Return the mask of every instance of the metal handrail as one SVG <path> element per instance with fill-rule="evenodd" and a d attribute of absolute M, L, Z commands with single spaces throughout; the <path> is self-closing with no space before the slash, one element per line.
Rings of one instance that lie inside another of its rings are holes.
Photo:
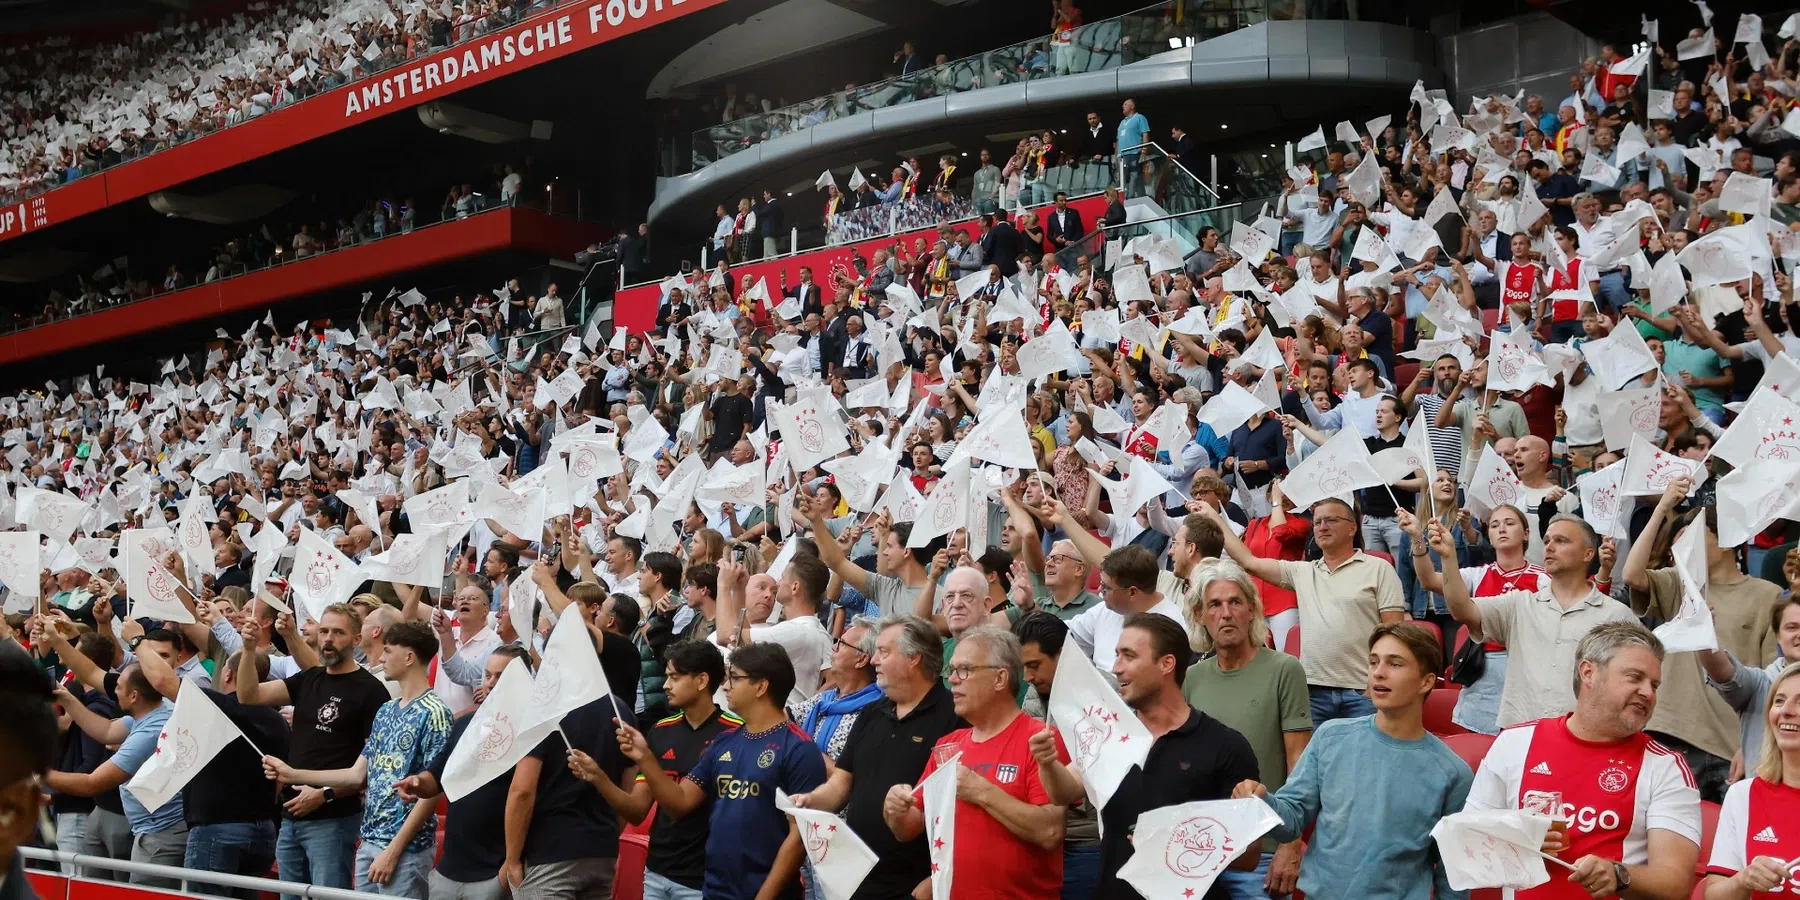
<path fill-rule="evenodd" d="M 78 871 L 85 869 L 100 869 L 179 881 L 181 893 L 198 893 L 189 889 L 192 882 L 320 900 L 379 900 L 381 895 L 250 876 L 205 871 L 30 847 L 20 847 L 17 852 L 28 860 L 57 863 L 65 867 L 73 866 Z M 67 875 L 72 878 L 83 877 L 78 875 Z M 145 890 L 157 890 L 146 886 Z"/>
<path fill-rule="evenodd" d="M 1162 157 L 1203 188 L 1211 195 L 1216 203 L 1223 199 L 1215 186 L 1199 178 L 1182 164 L 1176 156 L 1160 146 L 1156 140 L 1149 140 L 1130 148 L 1122 148 L 1115 156 L 1115 166 L 1122 166 L 1122 157 L 1129 153 L 1142 151 L 1147 148 L 1153 148 L 1162 154 Z M 1122 168 L 1121 169 L 1118 183 L 1124 184 Z"/>

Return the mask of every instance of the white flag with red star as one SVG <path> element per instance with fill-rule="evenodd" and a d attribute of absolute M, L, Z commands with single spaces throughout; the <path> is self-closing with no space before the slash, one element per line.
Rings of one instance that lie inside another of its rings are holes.
<path fill-rule="evenodd" d="M 1503 505 L 1517 505 L 1526 489 L 1512 468 L 1494 449 L 1492 443 L 1484 445 L 1475 470 L 1471 476 L 1466 495 L 1469 507 L 1476 516 L 1482 517 Z"/>
<path fill-rule="evenodd" d="M 786 792 L 778 788 L 776 794 L 776 807 L 795 819 L 805 850 L 826 900 L 849 900 L 878 860 L 877 856 L 840 816 L 828 812 L 794 807 Z"/>
<path fill-rule="evenodd" d="M 1257 852 L 1259 839 L 1282 821 L 1261 798 L 1199 801 L 1149 810 L 1138 817 L 1132 839 L 1134 854 L 1119 870 L 1119 876 L 1145 897 L 1187 899 L 1204 897 L 1218 876 L 1225 871 L 1230 863 L 1246 852 Z"/>
<path fill-rule="evenodd" d="M 522 659 L 512 659 L 486 700 L 474 712 L 463 735 L 452 750 L 441 781 L 444 792 L 453 801 L 462 799 L 500 775 L 507 774 L 532 750 L 556 729 L 556 721 L 549 720 L 527 725 L 525 719 L 535 684 L 528 666 Z"/>
<path fill-rule="evenodd" d="M 1635 434 L 1625 460 L 1626 466 L 1621 479 L 1620 492 L 1622 496 L 1652 496 L 1662 494 L 1677 477 L 1687 476 L 1693 479 L 1690 495 L 1701 484 L 1703 470 L 1700 463 L 1664 452 L 1652 445 L 1640 435 Z"/>
<path fill-rule="evenodd" d="M 302 528 L 299 534 L 294 565 L 289 577 L 290 588 L 302 603 L 309 618 L 317 621 L 329 606 L 347 601 L 363 579 L 357 566 L 315 531 Z"/>
<path fill-rule="evenodd" d="M 955 832 L 955 817 L 961 754 L 959 750 L 955 755 L 942 762 L 921 786 L 923 796 L 922 809 L 931 865 L 931 884 L 933 900 L 950 900 L 952 887 Z"/>
<path fill-rule="evenodd" d="M 1090 801 L 1103 809 L 1131 768 L 1142 766 L 1154 741 L 1147 728 L 1105 679 L 1086 655 L 1078 651 L 1064 655 L 1056 673 L 1048 705 L 1049 718 L 1065 743 L 1075 769 L 1080 775 Z"/>
<path fill-rule="evenodd" d="M 1452 889 L 1460 891 L 1481 888 L 1530 889 L 1550 880 L 1542 857 L 1537 852 L 1551 823 L 1547 817 L 1520 810 L 1472 810 L 1444 816 L 1430 833 L 1438 844 L 1447 879 Z"/>

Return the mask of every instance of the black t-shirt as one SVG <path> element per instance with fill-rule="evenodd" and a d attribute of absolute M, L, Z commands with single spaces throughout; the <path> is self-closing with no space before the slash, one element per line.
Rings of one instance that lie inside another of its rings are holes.
<path fill-rule="evenodd" d="M 461 799 L 450 802 L 445 824 L 443 850 L 436 870 L 450 880 L 465 884 L 483 882 L 495 878 L 505 857 L 504 830 L 504 813 L 511 777 L 496 777 Z M 472 715 L 463 715 L 454 722 L 446 743 L 428 769 L 441 785 L 448 760 L 466 731 Z"/>
<path fill-rule="evenodd" d="M 641 672 L 642 659 L 636 646 L 629 638 L 605 631 L 600 654 L 601 666 L 613 691 L 624 700 L 623 706 L 627 709 L 634 708 Z"/>
<path fill-rule="evenodd" d="M 1380 518 L 1392 518 L 1396 515 L 1395 506 L 1396 500 L 1410 510 L 1417 496 L 1416 492 L 1403 490 L 1397 487 L 1379 487 L 1361 489 L 1362 513 L 1365 517 Z M 1405 434 L 1397 434 L 1392 440 L 1384 439 L 1378 434 L 1364 438 L 1365 445 L 1371 454 L 1387 449 L 1402 447 L 1407 443 Z"/>
<path fill-rule="evenodd" d="M 854 895 L 852 900 L 905 900 L 930 872 L 929 850 L 923 836 L 907 842 L 898 842 L 882 817 L 882 808 L 888 789 L 897 784 L 917 784 L 939 738 L 966 725 L 954 711 L 952 696 L 940 681 L 934 680 L 931 689 L 905 719 L 897 719 L 893 701 L 885 697 L 864 709 L 857 718 L 835 763 L 853 776 L 844 816 L 848 824 L 876 855 L 878 860 Z"/>
<path fill-rule="evenodd" d="M 381 680 L 360 667 L 344 675 L 332 675 L 321 665 L 291 676 L 284 681 L 293 707 L 293 725 L 288 763 L 297 769 L 326 770 L 353 767 L 370 733 L 377 710 L 391 698 Z M 361 794 L 350 794 L 326 803 L 305 818 L 314 820 L 337 818 L 361 814 Z M 284 790 L 283 798 L 290 798 L 298 792 L 291 787 Z"/>
<path fill-rule="evenodd" d="M 1204 713 L 1190 708 L 1189 718 L 1182 725 L 1156 739 L 1143 766 L 1128 773 L 1101 812 L 1102 836 L 1101 876 L 1096 898 L 1141 900 L 1141 895 L 1116 875 L 1133 855 L 1132 832 L 1140 814 L 1150 810 L 1194 801 L 1228 799 L 1237 783 L 1260 778 L 1256 757 L 1247 740 L 1235 730 Z M 1226 900 L 1231 894 L 1222 883 L 1215 881 L 1203 900 Z"/>
<path fill-rule="evenodd" d="M 64 732 L 55 770 L 88 775 L 112 757 L 113 751 L 89 736 L 80 727 L 72 727 Z M 52 810 L 55 814 L 91 812 L 102 798 L 110 798 L 112 805 L 103 807 L 115 812 L 120 811 L 118 789 L 115 788 L 98 797 L 83 797 L 53 791 Z M 121 713 L 115 703 L 96 691 L 88 690 L 76 696 L 88 710 L 107 719 L 117 718 Z M 79 684 L 71 682 L 71 687 L 80 688 Z"/>
<path fill-rule="evenodd" d="M 735 394 L 720 394 L 712 400 L 714 435 L 708 447 L 717 453 L 727 451 L 740 439 L 752 413 L 752 404 L 748 397 Z"/>
<path fill-rule="evenodd" d="M 631 762 L 619 752 L 615 719 L 636 728 L 631 700 L 606 698 L 593 701 L 565 715 L 559 732 L 551 734 L 530 753 L 542 762 L 535 805 L 523 852 L 524 863 L 531 865 L 595 858 L 611 858 L 617 856 L 620 834 L 617 814 L 599 795 L 594 787 L 576 777 L 569 769 L 564 734 L 592 758 L 616 784 Z"/>
<path fill-rule="evenodd" d="M 212 824 L 279 820 L 282 814 L 276 786 L 264 776 L 261 759 L 249 742 L 234 740 L 223 749 L 182 790 L 185 819 L 190 827 Z M 274 708 L 244 705 L 234 696 L 185 684 L 183 690 L 201 689 L 257 748 L 270 755 L 284 758 L 289 754 L 290 730 L 280 713 Z"/>
<path fill-rule="evenodd" d="M 683 818 L 659 807 L 652 828 L 646 869 L 687 888 L 701 890 L 704 882 L 705 848 L 709 832 L 709 817 L 705 809 L 696 809 Z M 697 728 L 690 726 L 684 714 L 675 714 L 658 722 L 646 734 L 646 740 L 661 764 L 662 771 L 672 780 L 680 780 L 692 768 L 715 736 L 730 728 L 741 727 L 741 720 L 716 707 L 714 714 Z"/>

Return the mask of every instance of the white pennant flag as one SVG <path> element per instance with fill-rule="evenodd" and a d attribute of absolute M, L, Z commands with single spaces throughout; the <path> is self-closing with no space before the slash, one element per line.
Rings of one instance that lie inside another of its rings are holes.
<path fill-rule="evenodd" d="M 932 900 L 951 900 L 956 829 L 955 818 L 961 754 L 957 753 L 942 762 L 920 787 L 923 797 L 922 809 L 932 868 L 931 878 Z"/>
<path fill-rule="evenodd" d="M 1642 374 L 1657 368 L 1657 361 L 1633 323 L 1623 323 L 1605 338 L 1584 342 L 1578 350 L 1586 360 L 1594 375 L 1607 390 L 1618 390 Z"/>
<path fill-rule="evenodd" d="M 768 416 L 774 419 L 794 473 L 801 472 L 850 449 L 844 424 L 840 419 L 838 406 L 827 388 L 815 388 L 801 391 L 793 404 L 768 405 Z"/>
<path fill-rule="evenodd" d="M 524 720 L 534 689 L 533 678 L 524 660 L 513 659 L 486 699 L 474 712 L 462 736 L 446 762 L 442 784 L 444 792 L 451 801 L 462 799 L 500 775 L 507 774 L 532 750 L 556 729 L 556 721 L 544 721 L 528 726 Z"/>
<path fill-rule="evenodd" d="M 571 442 L 568 449 L 568 470 L 571 478 L 582 483 L 592 483 L 599 479 L 622 473 L 623 467 L 617 447 L 611 441 L 594 441 L 583 440 Z"/>
<path fill-rule="evenodd" d="M 181 624 L 193 624 L 196 620 L 181 599 L 179 582 L 160 563 L 142 558 L 133 568 L 133 579 L 141 581 L 139 585 L 127 585 L 131 602 L 129 614 L 131 618 L 144 618 Z"/>
<path fill-rule="evenodd" d="M 1783 458 L 1756 458 L 1719 479 L 1716 494 L 1719 529 L 1718 539 L 1720 546 L 1733 547 L 1742 545 L 1779 519 L 1800 518 L 1800 457 Z"/>
<path fill-rule="evenodd" d="M 1718 642 L 1711 612 L 1706 596 L 1709 576 L 1705 520 L 1696 518 L 1674 541 L 1672 555 L 1679 579 L 1682 596 L 1678 614 L 1655 629 L 1656 636 L 1662 641 L 1668 653 L 1718 649 Z"/>
<path fill-rule="evenodd" d="M 1324 148 L 1327 141 L 1322 125 L 1312 133 L 1302 138 L 1295 146 L 1296 151 L 1303 153 Z"/>
<path fill-rule="evenodd" d="M 1104 678 L 1087 655 L 1078 651 L 1067 654 L 1057 669 L 1048 704 L 1049 719 L 1059 733 L 1092 803 L 1103 809 L 1130 770 L 1142 767 L 1154 741 L 1145 725 Z"/>
<path fill-rule="evenodd" d="M 1717 441 L 1712 454 L 1737 466 L 1745 466 L 1755 459 L 1800 459 L 1800 407 L 1767 386 L 1759 384 L 1732 424 Z"/>
<path fill-rule="evenodd" d="M 1604 396 L 1600 405 L 1604 440 L 1608 450 L 1618 451 L 1630 446 L 1634 436 L 1651 437 L 1659 430 L 1662 390 L 1657 385 L 1646 388 L 1614 391 Z"/>
<path fill-rule="evenodd" d="M 533 504 L 524 497 L 496 483 L 490 482 L 482 485 L 477 498 L 475 513 L 476 517 L 493 521 L 512 534 L 528 540 L 536 539 L 541 531 L 542 518 L 533 521 L 535 515 L 543 511 L 541 504 Z"/>
<path fill-rule="evenodd" d="M 403 504 L 412 531 L 438 530 L 445 534 L 448 543 L 456 543 L 471 529 L 475 520 L 474 510 L 469 498 L 469 487 L 467 481 L 455 481 L 441 487 L 408 499 Z"/>
<path fill-rule="evenodd" d="M 25 597 L 39 597 L 40 586 L 42 538 L 36 531 L 0 533 L 0 581 L 15 594 Z"/>
<path fill-rule="evenodd" d="M 1294 510 L 1306 510 L 1317 501 L 1334 497 L 1349 497 L 1354 490 L 1385 484 L 1384 479 L 1374 466 L 1366 445 L 1355 429 L 1347 427 L 1339 431 L 1292 470 L 1280 487 Z"/>
<path fill-rule="evenodd" d="M 315 531 L 303 527 L 299 534 L 295 559 L 289 581 L 292 592 L 304 605 L 309 619 L 318 620 L 331 605 L 347 602 L 363 579 L 354 563 Z"/>
<path fill-rule="evenodd" d="M 1272 410 L 1267 403 L 1234 381 L 1227 381 L 1224 388 L 1203 406 L 1197 417 L 1199 423 L 1210 425 L 1216 435 L 1228 436 L 1256 414 Z"/>
<path fill-rule="evenodd" d="M 1621 496 L 1660 496 L 1677 477 L 1687 476 L 1693 479 L 1690 495 L 1702 482 L 1700 462 L 1686 459 L 1661 451 L 1639 435 L 1634 435 L 1627 453 L 1620 488 Z"/>
<path fill-rule="evenodd" d="M 849 900 L 878 860 L 877 856 L 840 816 L 827 812 L 795 807 L 784 790 L 776 788 L 776 808 L 794 818 L 815 877 L 826 900 Z"/>
<path fill-rule="evenodd" d="M 1054 318 L 1044 333 L 1020 346 L 1016 352 L 1019 374 L 1026 379 L 1038 379 L 1049 375 L 1074 369 L 1080 365 L 1081 355 L 1074 338 L 1059 318 Z"/>
<path fill-rule="evenodd" d="M 178 694 L 173 712 L 165 722 L 159 735 L 154 754 L 138 769 L 126 786 L 136 799 L 151 813 L 160 809 L 171 799 L 220 752 L 240 737 L 248 739 L 203 690 L 190 686 Z"/>
<path fill-rule="evenodd" d="M 1260 798 L 1198 801 L 1148 810 L 1139 816 L 1130 840 L 1135 852 L 1119 869 L 1118 875 L 1144 897 L 1183 900 L 1204 897 L 1229 864 L 1247 852 L 1256 853 L 1259 839 L 1281 823 L 1280 817 Z"/>
<path fill-rule="evenodd" d="M 965 525 L 968 513 L 968 488 L 971 468 L 966 460 L 948 467 L 949 471 L 937 482 L 919 510 L 907 544 L 909 548 L 924 547 L 933 539 Z"/>
<path fill-rule="evenodd" d="M 893 480 L 896 469 L 896 453 L 878 445 L 865 448 L 865 453 L 826 461 L 820 465 L 835 478 L 835 482 L 850 508 L 859 512 L 871 512 L 875 510 L 881 488 Z"/>
<path fill-rule="evenodd" d="M 18 522 L 54 538 L 61 543 L 69 543 L 73 534 L 78 528 L 87 511 L 87 505 L 78 498 L 55 491 L 42 490 L 22 485 L 17 490 L 14 516 Z"/>
<path fill-rule="evenodd" d="M 1015 405 L 1008 405 L 998 409 L 997 414 L 982 418 L 957 446 L 951 461 L 960 456 L 1008 467 L 1028 470 L 1037 468 L 1036 454 L 1033 448 L 1036 442 L 1031 439 L 1024 421 L 1022 409 Z"/>
<path fill-rule="evenodd" d="M 1551 823 L 1551 819 L 1525 810 L 1476 810 L 1454 813 L 1441 818 L 1430 833 L 1439 845 L 1439 853 L 1450 887 L 1459 891 L 1486 888 L 1528 889 L 1547 883 L 1550 878 L 1539 850 Z"/>
<path fill-rule="evenodd" d="M 430 530 L 425 532 L 397 535 L 391 545 L 382 553 L 369 557 L 362 565 L 362 575 L 366 578 L 437 589 L 442 587 L 445 564 L 448 550 L 445 531 Z"/>
<path fill-rule="evenodd" d="M 532 730 L 546 723 L 554 728 L 566 714 L 612 694 L 579 603 L 570 603 L 564 610 L 546 643 L 525 709 L 521 727 Z"/>
<path fill-rule="evenodd" d="M 1580 476 L 1577 480 L 1577 487 L 1581 500 L 1582 516 L 1600 536 L 1626 537 L 1628 521 L 1619 488 L 1624 469 L 1624 461 L 1620 460 L 1600 470 Z"/>
<path fill-rule="evenodd" d="M 1496 391 L 1517 391 L 1528 390 L 1539 383 L 1548 371 L 1546 366 L 1532 345 L 1530 332 L 1516 327 L 1507 333 L 1496 333 L 1492 336 L 1487 363 L 1487 388 Z"/>
<path fill-rule="evenodd" d="M 1477 517 L 1483 517 L 1502 505 L 1517 505 L 1526 489 L 1513 470 L 1494 449 L 1492 444 L 1485 444 L 1466 491 L 1468 506 Z"/>
<path fill-rule="evenodd" d="M 1185 503 L 1186 497 L 1160 474 L 1151 463 L 1135 455 L 1124 457 L 1130 462 L 1123 478 L 1118 480 L 1100 479 L 1101 487 L 1106 490 L 1114 509 L 1137 510 L 1159 497 L 1174 491 Z"/>

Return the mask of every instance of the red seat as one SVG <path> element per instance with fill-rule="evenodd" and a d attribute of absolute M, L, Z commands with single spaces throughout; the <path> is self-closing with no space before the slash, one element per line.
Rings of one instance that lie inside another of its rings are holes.
<path fill-rule="evenodd" d="M 1699 855 L 1695 870 L 1703 876 L 1708 865 L 1721 810 L 1720 804 L 1702 800 L 1701 805 L 1701 813 L 1702 835 Z"/>
<path fill-rule="evenodd" d="M 1431 632 L 1438 641 L 1440 646 L 1443 644 L 1443 637 L 1441 631 L 1441 627 L 1435 622 L 1424 620 L 1409 620 L 1411 625 L 1412 624 Z"/>
<path fill-rule="evenodd" d="M 1100 594 L 1101 584 L 1100 578 L 1101 574 L 1099 566 L 1090 566 L 1086 589 L 1091 593 Z M 1095 537 L 1103 543 L 1110 547 L 1110 539 L 1096 535 Z"/>
<path fill-rule="evenodd" d="M 612 895 L 613 900 L 642 900 L 644 892 L 645 871 L 649 844 L 649 835 L 625 833 L 621 835 Z"/>
<path fill-rule="evenodd" d="M 1495 740 L 1494 736 L 1477 733 L 1465 733 L 1442 736 L 1445 743 L 1474 770 L 1478 770 L 1480 763 Z"/>
<path fill-rule="evenodd" d="M 1365 555 L 1385 561 L 1391 566 L 1395 566 L 1395 561 L 1392 555 L 1384 551 L 1364 551 Z"/>
<path fill-rule="evenodd" d="M 1441 737 L 1471 733 L 1452 721 L 1453 711 L 1460 694 L 1460 687 L 1449 682 L 1441 682 L 1439 686 L 1430 692 L 1426 697 L 1423 710 L 1424 724 L 1428 731 Z"/>
<path fill-rule="evenodd" d="M 1481 319 L 1483 326 L 1484 334 L 1492 334 L 1500 320 L 1500 311 L 1497 309 L 1481 309 Z"/>
<path fill-rule="evenodd" d="M 1452 649 L 1452 659 L 1457 654 L 1461 652 L 1462 647 L 1470 640 L 1470 635 L 1467 626 L 1459 626 L 1455 639 L 1455 643 Z"/>
<path fill-rule="evenodd" d="M 1402 390 L 1413 381 L 1422 365 L 1417 362 L 1396 362 L 1392 380 L 1396 388 Z"/>
<path fill-rule="evenodd" d="M 1284 643 L 1283 652 L 1291 656 L 1298 658 L 1300 655 L 1300 629 L 1296 627 L 1288 630 Z"/>

